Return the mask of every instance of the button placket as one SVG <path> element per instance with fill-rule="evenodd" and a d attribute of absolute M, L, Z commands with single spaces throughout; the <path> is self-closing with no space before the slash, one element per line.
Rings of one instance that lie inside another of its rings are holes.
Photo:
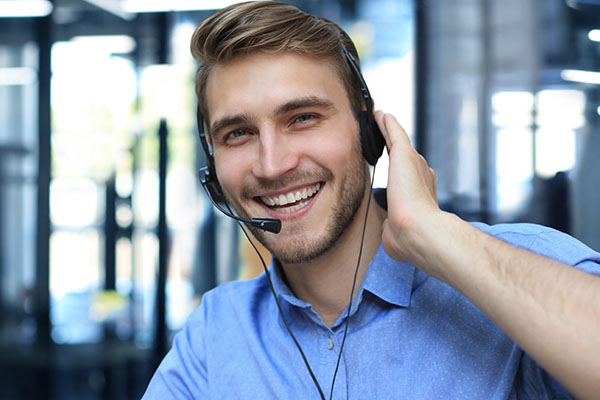
<path fill-rule="evenodd" d="M 326 345 L 327 349 L 332 350 L 335 346 L 335 344 L 331 337 L 328 337 L 326 341 Z"/>

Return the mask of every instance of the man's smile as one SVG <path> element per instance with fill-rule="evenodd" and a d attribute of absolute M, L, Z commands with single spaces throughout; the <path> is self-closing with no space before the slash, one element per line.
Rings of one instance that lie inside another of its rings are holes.
<path fill-rule="evenodd" d="M 272 209 L 276 210 L 277 212 L 290 213 L 298 210 L 307 205 L 318 192 L 322 186 L 321 182 L 317 182 L 317 183 L 303 188 L 293 189 L 293 190 L 275 195 L 263 196 L 258 197 L 262 203 Z"/>

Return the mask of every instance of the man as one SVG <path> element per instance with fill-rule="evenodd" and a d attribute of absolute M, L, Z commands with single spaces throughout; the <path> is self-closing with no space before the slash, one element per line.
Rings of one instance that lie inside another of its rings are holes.
<path fill-rule="evenodd" d="M 472 225 L 438 208 L 434 174 L 422 157 L 415 152 L 402 128 L 392 116 L 378 111 L 374 114 L 390 155 L 388 190 L 371 193 L 367 163 L 361 153 L 358 115 L 368 109 L 343 48 L 356 55 L 354 45 L 338 26 L 276 1 L 233 5 L 212 15 L 198 27 L 192 40 L 192 52 L 199 63 L 197 91 L 214 156 L 214 168 L 225 197 L 241 217 L 281 219 L 281 233 L 275 234 L 252 228 L 252 233 L 274 256 L 270 272 L 276 297 L 271 294 L 267 274 L 250 281 L 227 283 L 206 294 L 200 307 L 193 313 L 149 385 L 145 398 L 326 398 L 428 398 L 493 399 L 594 397 L 600 393 L 600 277 L 600 255 L 564 234 L 535 225 Z M 355 295 L 348 305 L 360 251 Z"/>

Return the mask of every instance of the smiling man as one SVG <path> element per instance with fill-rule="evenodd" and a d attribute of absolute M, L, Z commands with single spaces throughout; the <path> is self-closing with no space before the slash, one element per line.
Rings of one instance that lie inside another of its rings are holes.
<path fill-rule="evenodd" d="M 353 61 L 359 57 L 349 37 L 336 25 L 279 2 L 249 2 L 228 7 L 207 18 L 197 29 L 192 40 L 192 51 L 199 64 L 196 89 L 212 152 L 207 154 L 213 181 L 240 217 L 281 220 L 281 232 L 274 234 L 249 226 L 253 234 L 273 255 L 272 267 L 254 280 L 224 284 L 205 295 L 154 376 L 145 395 L 145 399 L 240 398 L 431 398 L 492 399 L 593 397 L 600 392 L 600 275 L 600 255 L 568 236 L 540 226 L 524 224 L 491 226 L 467 223 L 437 207 L 434 173 L 411 146 L 403 129 L 393 117 L 380 111 L 370 115 L 371 103 Z M 368 164 L 374 162 L 369 143 L 380 133 L 368 123 L 374 117 L 391 156 L 387 190 L 371 191 Z"/>
<path fill-rule="evenodd" d="M 210 122 L 209 128 L 218 177 L 226 196 L 241 215 L 247 217 L 259 215 L 282 220 L 282 231 L 276 235 L 258 230 L 253 231 L 256 237 L 284 264 L 311 263 L 332 248 L 353 221 L 352 230 L 362 230 L 361 221 L 353 218 L 361 206 L 363 216 L 366 204 L 368 169 L 361 156 L 358 128 L 346 91 L 334 67 L 313 56 L 289 52 L 285 54 L 250 54 L 213 67 L 206 82 L 206 116 Z"/>

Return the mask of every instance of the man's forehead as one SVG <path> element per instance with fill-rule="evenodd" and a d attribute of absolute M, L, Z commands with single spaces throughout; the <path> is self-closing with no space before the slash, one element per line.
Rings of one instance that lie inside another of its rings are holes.
<path fill-rule="evenodd" d="M 223 117 L 214 114 L 215 110 L 224 104 L 233 105 L 240 104 L 245 100 L 250 99 L 250 104 L 255 104 L 270 95 L 280 96 L 275 103 L 271 104 L 272 108 L 284 106 L 283 104 L 303 98 L 314 97 L 328 98 L 328 92 L 333 88 L 345 90 L 342 80 L 332 62 L 327 59 L 289 52 L 277 54 L 255 53 L 239 56 L 229 61 L 214 65 L 208 75 L 206 84 L 205 97 L 205 105 L 208 113 L 205 117 L 209 124 L 213 119 Z"/>

